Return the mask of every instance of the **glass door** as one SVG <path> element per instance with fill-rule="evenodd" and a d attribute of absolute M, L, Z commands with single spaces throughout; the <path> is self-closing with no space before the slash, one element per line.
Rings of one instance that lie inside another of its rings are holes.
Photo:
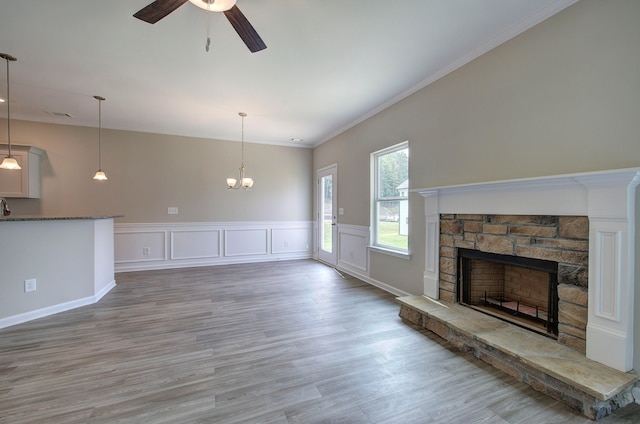
<path fill-rule="evenodd" d="M 331 265 L 337 265 L 337 164 L 318 170 L 318 224 L 318 259 Z"/>

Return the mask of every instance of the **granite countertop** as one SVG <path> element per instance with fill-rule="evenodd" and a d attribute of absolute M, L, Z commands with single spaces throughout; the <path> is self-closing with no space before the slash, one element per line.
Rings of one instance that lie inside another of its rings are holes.
<path fill-rule="evenodd" d="M 8 215 L 10 216 L 0 217 L 0 222 L 34 221 L 48 221 L 71 220 L 90 220 L 105 219 L 120 218 L 125 215 L 116 215 L 94 216 L 50 216 L 28 215 L 15 215 L 17 216 Z"/>

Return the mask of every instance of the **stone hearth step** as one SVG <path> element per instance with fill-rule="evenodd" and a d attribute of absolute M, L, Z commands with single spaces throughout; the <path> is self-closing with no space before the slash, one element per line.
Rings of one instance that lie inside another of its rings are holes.
<path fill-rule="evenodd" d="M 599 419 L 609 414 L 613 410 L 633 402 L 631 390 L 639 377 L 632 372 L 624 373 L 589 359 L 582 353 L 551 339 L 463 306 L 434 300 L 425 296 L 406 296 L 395 299 L 401 306 L 400 315 L 403 319 L 431 331 L 455 345 L 522 382 L 566 404 L 573 409 L 592 419 Z"/>

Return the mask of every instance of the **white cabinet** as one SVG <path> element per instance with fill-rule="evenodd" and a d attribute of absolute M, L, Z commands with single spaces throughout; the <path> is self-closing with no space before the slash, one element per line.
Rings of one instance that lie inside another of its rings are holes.
<path fill-rule="evenodd" d="M 13 198 L 40 198 L 40 158 L 44 151 L 36 147 L 16 145 L 12 144 L 11 149 L 12 156 L 16 159 L 22 169 L 20 170 L 12 170 L 0 169 L 0 197 Z M 0 144 L 0 162 L 8 153 L 8 146 L 5 144 Z"/>

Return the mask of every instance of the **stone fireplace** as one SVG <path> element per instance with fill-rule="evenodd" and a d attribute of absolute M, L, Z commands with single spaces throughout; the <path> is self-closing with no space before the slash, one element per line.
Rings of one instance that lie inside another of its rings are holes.
<path fill-rule="evenodd" d="M 439 298 L 452 302 L 458 302 L 515 324 L 549 336 L 582 352 L 586 351 L 586 327 L 588 311 L 588 282 L 589 220 L 585 216 L 440 214 Z"/>
<path fill-rule="evenodd" d="M 624 372 L 633 369 L 634 274 L 635 212 L 636 187 L 640 182 L 640 169 L 617 170 L 433 188 L 417 190 L 425 199 L 426 249 L 424 280 L 424 295 L 432 299 L 456 303 L 460 301 L 458 285 L 458 249 L 464 249 L 558 262 L 558 342 L 584 352 L 587 358 Z"/>
<path fill-rule="evenodd" d="M 599 419 L 634 401 L 640 404 L 640 386 L 634 387 L 639 377 L 634 371 L 634 348 L 640 351 L 640 340 L 634 340 L 634 309 L 640 309 L 634 299 L 636 244 L 636 188 L 640 183 L 640 168 L 412 190 L 424 196 L 426 227 L 425 266 L 422 295 L 398 296 L 401 318 L 409 324 L 431 331 L 458 349 L 475 357 L 592 419 Z"/>

